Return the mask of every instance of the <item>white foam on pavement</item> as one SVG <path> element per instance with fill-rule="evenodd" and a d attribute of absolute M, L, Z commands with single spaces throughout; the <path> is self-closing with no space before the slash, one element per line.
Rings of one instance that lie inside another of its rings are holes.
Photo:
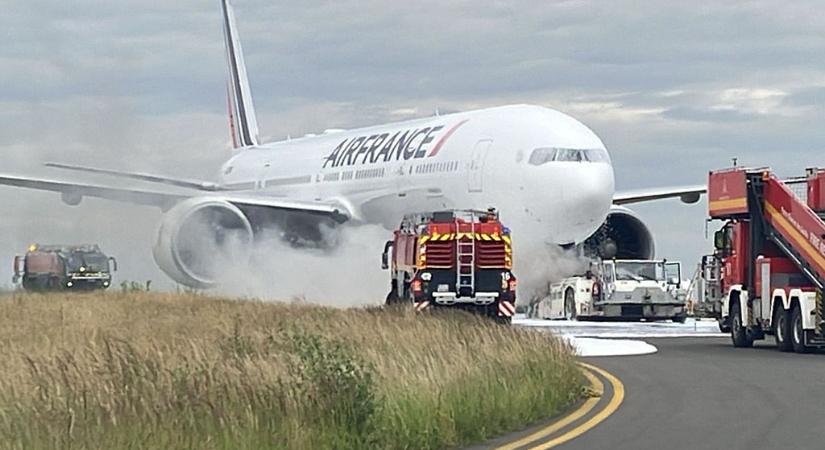
<path fill-rule="evenodd" d="M 684 323 L 660 322 L 598 322 L 528 319 L 523 316 L 518 316 L 512 321 L 515 325 L 545 329 L 560 335 L 569 335 L 579 337 L 610 338 L 650 338 L 673 337 L 723 337 L 728 335 L 720 332 L 715 320 L 697 320 L 690 318 Z"/>
<path fill-rule="evenodd" d="M 578 355 L 584 357 L 615 356 L 623 356 L 640 355 L 656 353 L 659 350 L 654 346 L 646 342 L 639 340 L 613 339 L 585 338 L 574 337 L 567 335 L 561 336 L 570 343 L 575 348 Z"/>
<path fill-rule="evenodd" d="M 684 323 L 662 322 L 597 322 L 529 319 L 522 315 L 517 315 L 513 321 L 514 325 L 532 328 L 553 333 L 565 339 L 575 347 L 579 356 L 621 356 L 650 354 L 658 351 L 656 347 L 640 339 L 651 338 L 704 337 L 722 337 L 727 335 L 720 332 L 716 321 L 689 319 Z"/>

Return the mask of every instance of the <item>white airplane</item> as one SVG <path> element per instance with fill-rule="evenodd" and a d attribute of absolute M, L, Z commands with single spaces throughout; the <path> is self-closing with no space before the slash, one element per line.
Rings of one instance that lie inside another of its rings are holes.
<path fill-rule="evenodd" d="M 122 177 L 179 188 L 172 192 L 13 176 L 0 176 L 0 184 L 59 192 L 67 205 L 78 205 L 85 196 L 160 207 L 165 211 L 153 251 L 157 265 L 177 283 L 204 289 L 216 285 L 214 270 L 206 263 L 230 231 L 241 249 L 252 245 L 262 230 L 277 229 L 285 239 L 296 245 L 331 245 L 327 231 L 355 224 L 380 224 L 388 228 L 396 227 L 404 213 L 451 208 L 498 208 L 507 224 L 515 231 L 517 249 L 551 244 L 566 247 L 584 243 L 621 258 L 652 259 L 655 248 L 650 230 L 633 212 L 620 205 L 677 196 L 687 203 L 696 202 L 706 186 L 689 186 L 616 194 L 610 156 L 600 138 L 584 124 L 563 113 L 540 106 L 514 105 L 432 117 L 353 130 L 331 130 L 319 135 L 266 144 L 259 142 L 257 120 L 232 6 L 228 0 L 221 0 L 228 69 L 228 90 L 231 133 L 236 153 L 221 167 L 218 182 L 193 181 L 141 173 L 50 163 L 50 167 Z"/>

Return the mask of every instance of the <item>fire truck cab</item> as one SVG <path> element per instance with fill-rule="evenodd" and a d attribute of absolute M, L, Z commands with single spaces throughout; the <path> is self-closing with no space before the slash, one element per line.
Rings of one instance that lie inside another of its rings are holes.
<path fill-rule="evenodd" d="M 435 308 L 451 307 L 477 312 L 508 322 L 515 313 L 516 291 L 516 278 L 512 272 L 512 244 L 509 229 L 500 222 L 497 211 L 492 208 L 487 211 L 467 210 L 451 210 L 426 213 L 410 214 L 404 217 L 392 240 L 386 243 L 383 256 L 383 269 L 390 269 L 390 290 L 386 300 L 386 304 L 413 303 L 417 311 Z"/>

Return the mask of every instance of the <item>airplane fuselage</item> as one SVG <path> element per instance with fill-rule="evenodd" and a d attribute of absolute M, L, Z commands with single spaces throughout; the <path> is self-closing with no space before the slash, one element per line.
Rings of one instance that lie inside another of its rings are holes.
<path fill-rule="evenodd" d="M 614 174 L 605 146 L 589 128 L 567 115 L 544 107 L 515 105 L 433 117 L 353 130 L 329 132 L 322 135 L 284 141 L 241 150 L 222 167 L 220 177 L 223 188 L 306 201 L 334 202 L 346 209 L 354 223 L 375 223 L 392 229 L 405 213 L 450 208 L 484 209 L 493 206 L 500 210 L 504 219 L 525 242 L 563 245 L 581 242 L 593 233 L 606 219 L 614 193 Z"/>

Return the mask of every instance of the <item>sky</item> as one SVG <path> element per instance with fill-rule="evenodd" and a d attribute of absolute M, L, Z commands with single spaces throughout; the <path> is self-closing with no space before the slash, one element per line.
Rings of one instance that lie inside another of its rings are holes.
<path fill-rule="evenodd" d="M 800 175 L 806 166 L 825 166 L 825 65 L 825 20 L 819 1 L 748 1 L 736 2 L 676 1 L 439 1 L 397 2 L 356 0 L 283 2 L 234 0 L 263 140 L 277 140 L 335 128 L 348 128 L 504 104 L 521 103 L 544 105 L 570 114 L 594 130 L 606 144 L 615 165 L 617 190 L 704 183 L 708 170 L 728 166 L 734 157 L 745 165 L 770 166 L 783 175 Z M 231 155 L 225 110 L 225 67 L 218 1 L 179 0 L 174 2 L 79 0 L 70 2 L 4 0 L 0 28 L 4 38 L 0 51 L 0 173 L 68 177 L 41 164 L 56 161 L 204 179 L 214 179 L 218 165 Z M 81 207 L 65 206 L 55 194 L 0 187 L 0 264 L 0 287 L 11 280 L 11 258 L 32 242 L 97 242 L 121 260 L 121 280 L 165 279 L 151 261 L 151 248 L 160 211 L 85 198 Z M 670 199 L 632 207 L 656 234 L 658 256 L 683 261 L 688 272 L 711 247 L 705 236 L 705 202 L 690 206 Z"/>

